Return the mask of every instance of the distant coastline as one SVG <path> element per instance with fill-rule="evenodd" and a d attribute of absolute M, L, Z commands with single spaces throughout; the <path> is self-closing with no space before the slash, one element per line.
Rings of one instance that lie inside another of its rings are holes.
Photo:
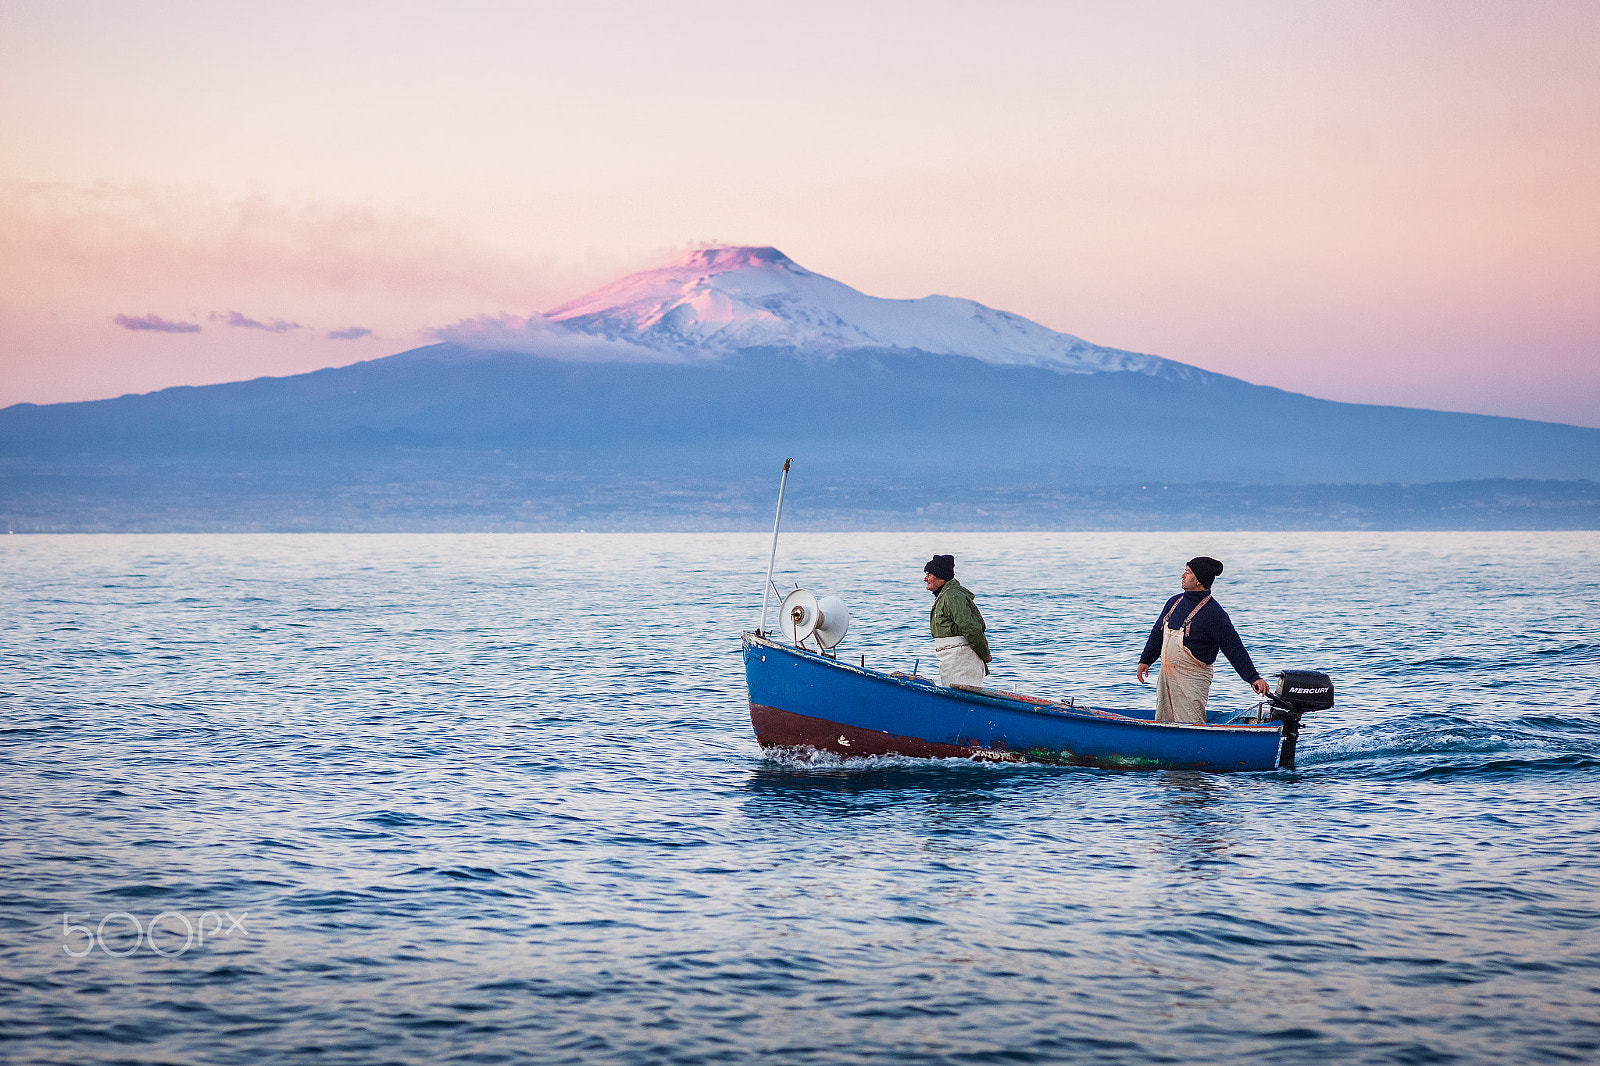
<path fill-rule="evenodd" d="M 483 532 L 711 532 L 769 530 L 776 483 L 769 478 L 726 479 L 652 476 L 550 477 L 508 462 L 497 471 L 384 470 L 280 470 L 245 473 L 171 465 L 146 465 L 93 473 L 20 469 L 15 460 L 0 469 L 0 525 L 17 533 Z M 786 528 L 816 531 L 990 530 L 994 531 L 1361 530 L 1600 530 L 1600 482 L 1498 479 L 1417 484 L 1273 485 L 1211 484 L 1127 486 L 966 485 L 949 492 L 905 479 L 794 478 L 785 515 Z"/>

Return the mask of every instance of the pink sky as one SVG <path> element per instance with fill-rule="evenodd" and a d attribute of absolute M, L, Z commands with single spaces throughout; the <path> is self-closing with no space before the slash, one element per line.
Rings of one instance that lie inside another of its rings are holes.
<path fill-rule="evenodd" d="M 428 329 L 482 313 L 529 314 L 704 242 L 776 245 L 803 265 L 881 297 L 966 296 L 1084 337 L 1323 397 L 1600 424 L 1600 12 L 1593 2 L 1231 3 L 592 3 L 95 4 L 6 0 L 0 21 L 0 403 L 73 400 L 305 370 L 390 354 L 426 342 Z M 189 324 L 187 333 L 118 325 Z"/>

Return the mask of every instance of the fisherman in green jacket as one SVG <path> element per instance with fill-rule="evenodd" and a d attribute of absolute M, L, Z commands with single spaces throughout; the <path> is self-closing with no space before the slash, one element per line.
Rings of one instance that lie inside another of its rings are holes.
<path fill-rule="evenodd" d="M 940 683 L 947 687 L 983 687 L 992 657 L 985 635 L 985 623 L 972 594 L 954 578 L 954 556 L 936 554 L 924 567 L 925 585 L 936 598 L 930 613 L 930 625 L 940 670 Z"/>

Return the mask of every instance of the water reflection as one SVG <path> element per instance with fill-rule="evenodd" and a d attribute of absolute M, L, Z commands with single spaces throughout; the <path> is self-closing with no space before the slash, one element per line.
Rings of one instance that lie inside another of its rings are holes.
<path fill-rule="evenodd" d="M 1226 786 L 1217 776 L 1189 771 L 1166 771 L 1161 774 L 1164 787 L 1159 790 L 1159 812 L 1163 819 L 1154 837 L 1159 852 L 1174 872 L 1187 879 L 1199 881 L 1215 879 L 1219 874 L 1218 867 L 1233 863 L 1229 853 L 1236 847 L 1236 819 L 1225 811 Z"/>

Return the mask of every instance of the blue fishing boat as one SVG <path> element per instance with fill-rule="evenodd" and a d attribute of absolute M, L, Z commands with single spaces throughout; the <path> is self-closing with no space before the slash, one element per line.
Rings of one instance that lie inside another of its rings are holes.
<path fill-rule="evenodd" d="M 913 672 L 881 671 L 840 661 L 836 649 L 849 627 L 849 612 L 835 596 L 821 599 L 798 587 L 782 599 L 779 611 L 781 637 L 766 628 L 784 494 L 791 461 L 785 461 L 759 625 L 742 636 L 752 726 L 759 744 L 766 749 L 806 749 L 851 757 L 896 756 L 1137 769 L 1176 769 L 1215 772 L 1260 771 L 1292 766 L 1302 714 L 1333 705 L 1333 685 L 1325 673 L 1285 670 L 1274 693 L 1262 702 L 1233 714 L 1208 711 L 1206 724 L 1155 722 L 1153 711 L 1103 709 L 986 688 L 942 686 Z"/>
<path fill-rule="evenodd" d="M 1284 721 L 1241 720 L 1210 712 L 1207 725 L 1154 722 L 1152 712 L 1098 709 L 990 689 L 947 688 L 921 676 L 875 670 L 753 631 L 744 634 L 743 649 L 753 729 L 762 748 L 823 750 L 847 757 L 890 756 L 1040 763 L 1130 769 L 1184 769 L 1216 772 L 1272 770 L 1279 764 Z"/>

